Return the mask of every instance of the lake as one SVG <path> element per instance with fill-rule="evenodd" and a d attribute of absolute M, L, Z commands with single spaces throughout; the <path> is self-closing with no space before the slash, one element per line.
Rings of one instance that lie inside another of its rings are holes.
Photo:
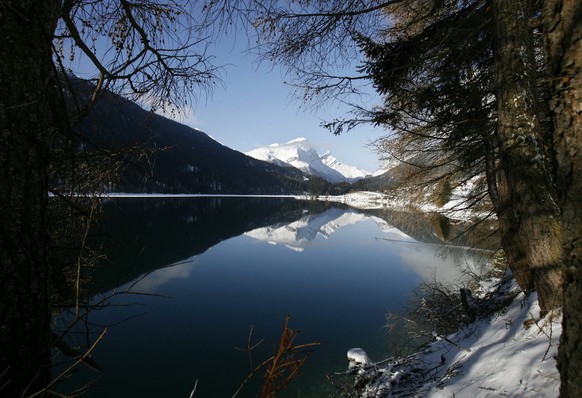
<path fill-rule="evenodd" d="M 274 353 L 286 315 L 290 315 L 290 328 L 300 330 L 296 344 L 319 342 L 303 369 L 303 375 L 289 386 L 285 396 L 324 397 L 332 388 L 324 375 L 347 370 L 347 349 L 360 346 L 376 361 L 391 355 L 398 342 L 390 341 L 384 328 L 386 313 L 402 311 L 418 283 L 428 278 L 452 281 L 460 278 L 463 269 L 480 270 L 486 257 L 479 251 L 456 248 L 444 250 L 441 244 L 456 226 L 443 227 L 442 220 L 390 210 L 359 211 L 341 205 L 282 198 L 148 198 L 114 199 L 104 205 L 104 216 L 93 239 L 108 257 L 93 273 L 87 291 L 91 304 L 100 304 L 88 314 L 86 321 L 75 324 L 69 338 L 71 346 L 89 346 L 106 327 L 106 332 L 91 356 L 102 369 L 99 373 L 83 366 L 61 387 L 64 392 L 95 378 L 95 382 L 86 395 L 90 397 L 189 397 L 196 383 L 195 397 L 231 397 L 251 370 L 247 349 L 252 326 L 251 345 L 262 341 L 251 353 L 253 367 Z M 259 380 L 245 384 L 238 397 L 256 397 L 259 392 Z M 56 319 L 56 329 L 68 327 L 73 315 L 71 309 Z M 63 369 L 64 364 L 58 364 L 55 372 Z"/>

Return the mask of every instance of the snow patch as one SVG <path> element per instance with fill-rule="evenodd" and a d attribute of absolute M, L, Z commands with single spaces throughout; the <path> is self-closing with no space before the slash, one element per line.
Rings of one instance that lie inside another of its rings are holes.
<path fill-rule="evenodd" d="M 371 361 L 367 354 L 363 349 L 359 348 L 353 348 L 347 351 L 347 356 L 349 363 L 349 368 L 351 369 L 358 366 L 365 366 L 370 365 Z"/>

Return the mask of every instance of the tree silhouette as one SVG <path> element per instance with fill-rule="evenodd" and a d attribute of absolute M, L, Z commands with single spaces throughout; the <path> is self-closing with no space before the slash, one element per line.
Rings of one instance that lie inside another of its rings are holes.
<path fill-rule="evenodd" d="M 206 54 L 208 39 L 201 34 L 203 25 L 195 22 L 196 9 L 190 9 L 176 1 L 55 1 L 7 0 L 0 3 L 0 82 L 2 86 L 0 106 L 0 326 L 0 392 L 2 396 L 44 395 L 50 379 L 50 349 L 54 342 L 50 330 L 51 281 L 59 278 L 60 268 L 53 266 L 47 219 L 49 169 L 58 156 L 72 156 L 76 138 L 72 127 L 105 88 L 148 105 L 153 109 L 164 108 L 176 110 L 218 82 L 218 71 Z M 73 93 L 68 86 L 69 70 L 66 65 L 81 65 L 94 85 L 90 92 L 78 93 L 74 101 L 67 97 Z"/>

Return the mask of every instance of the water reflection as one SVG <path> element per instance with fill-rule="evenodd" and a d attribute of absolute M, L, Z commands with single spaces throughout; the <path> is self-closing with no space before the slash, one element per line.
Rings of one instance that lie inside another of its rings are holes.
<path fill-rule="evenodd" d="M 326 205 L 316 202 L 302 202 L 291 199 L 229 198 L 176 198 L 170 199 L 148 198 L 134 198 L 132 199 L 116 199 L 110 203 L 103 218 L 102 230 L 108 238 L 105 242 L 109 260 L 93 273 L 90 292 L 94 294 L 107 291 L 130 281 L 145 273 L 179 262 L 192 256 L 200 254 L 221 242 L 256 228 L 282 222 L 292 222 L 301 216 L 305 210 L 315 214 L 325 210 Z M 101 234 L 96 239 L 104 239 Z"/>
<path fill-rule="evenodd" d="M 199 380 L 197 396 L 231 396 L 249 370 L 247 356 L 234 347 L 246 347 L 249 327 L 254 324 L 255 337 L 266 341 L 255 353 L 257 361 L 272 354 L 272 343 L 276 342 L 284 315 L 292 314 L 292 326 L 302 329 L 301 339 L 323 343 L 308 362 L 305 376 L 290 388 L 289 396 L 318 396 L 326 384 L 325 373 L 345 369 L 345 350 L 355 346 L 364 346 L 366 351 L 377 358 L 390 353 L 382 331 L 385 313 L 400 311 L 417 282 L 436 273 L 438 277 L 459 277 L 458 264 L 469 264 L 477 269 L 483 259 L 479 251 L 452 249 L 453 257 L 447 256 L 435 245 L 444 241 L 432 226 L 433 221 L 397 212 L 361 212 L 341 206 L 295 200 L 224 198 L 219 200 L 197 198 L 164 200 L 148 199 L 117 200 L 110 204 L 102 230 L 112 237 L 107 242 L 108 262 L 94 272 L 90 294 L 105 293 L 116 287 L 168 297 L 118 295 L 110 300 L 114 306 L 90 314 L 87 324 L 113 326 L 94 354 L 105 369 L 97 388 L 91 390 L 88 396 L 111 397 L 138 396 L 188 396 L 195 380 Z M 257 390 L 250 384 L 241 396 L 255 396 Z M 85 375 L 80 374 L 70 382 L 80 383 Z"/>
<path fill-rule="evenodd" d="M 482 268 L 493 251 L 486 248 L 479 248 L 464 246 L 472 235 L 458 236 L 465 228 L 461 225 L 447 225 L 448 236 L 452 235 L 453 229 L 457 229 L 458 239 L 446 243 L 445 238 L 439 238 L 431 228 L 431 224 L 420 227 L 417 219 L 415 224 L 410 222 L 414 215 L 393 212 L 388 213 L 390 221 L 394 223 L 396 219 L 405 219 L 411 235 L 415 235 L 416 239 L 395 227 L 388 221 L 378 215 L 368 214 L 352 209 L 331 208 L 317 214 L 304 213 L 298 220 L 288 223 L 280 223 L 248 231 L 245 235 L 264 242 L 275 245 L 282 245 L 294 251 L 302 252 L 317 235 L 327 239 L 334 233 L 345 227 L 367 221 L 374 222 L 383 233 L 375 239 L 380 239 L 388 245 L 393 245 L 393 251 L 401 257 L 403 263 L 407 265 L 424 279 L 434 279 L 440 282 L 452 282 L 457 280 L 465 271 L 480 275 Z M 493 245 L 494 241 L 481 241 L 483 247 L 489 244 Z M 451 264 L 460 265 L 452 268 Z"/>
<path fill-rule="evenodd" d="M 255 239 L 274 244 L 281 244 L 295 251 L 303 251 L 308 242 L 313 241 L 317 235 L 324 238 L 328 238 L 339 229 L 365 221 L 370 220 L 374 221 L 385 233 L 394 233 L 398 238 L 412 240 L 409 236 L 403 233 L 399 230 L 390 226 L 383 220 L 379 218 L 360 213 L 352 209 L 331 208 L 317 214 L 304 213 L 300 219 L 289 223 L 279 223 L 268 226 L 255 229 L 244 234 Z"/>

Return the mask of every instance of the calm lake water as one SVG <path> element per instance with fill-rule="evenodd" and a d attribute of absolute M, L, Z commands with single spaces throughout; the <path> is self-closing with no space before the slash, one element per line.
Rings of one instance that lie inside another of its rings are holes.
<path fill-rule="evenodd" d="M 388 356 L 396 342 L 389 342 L 384 327 L 386 313 L 401 311 L 418 283 L 427 278 L 453 280 L 459 277 L 461 266 L 475 269 L 482 265 L 482 259 L 475 257 L 474 252 L 458 249 L 441 251 L 442 223 L 403 213 L 387 211 L 362 212 L 339 205 L 283 199 L 235 198 L 115 199 L 105 206 L 106 214 L 97 239 L 103 239 L 107 261 L 93 273 L 89 294 L 95 304 L 116 292 L 130 291 L 137 294 L 120 293 L 104 301 L 110 304 L 91 312 L 86 323 L 75 326 L 70 343 L 80 345 L 87 341 L 92 342 L 107 326 L 107 332 L 94 351 L 93 358 L 103 369 L 100 373 L 84 367 L 62 386 L 65 391 L 97 377 L 96 384 L 88 392 L 88 397 L 189 397 L 197 380 L 196 397 L 231 397 L 250 370 L 247 346 L 252 324 L 252 343 L 263 342 L 251 353 L 254 366 L 269 357 L 278 341 L 285 316 L 290 315 L 290 328 L 301 330 L 296 343 L 320 342 L 305 367 L 303 376 L 290 386 L 287 396 L 322 397 L 332 389 L 325 375 L 347 369 L 346 351 L 360 346 L 376 361 Z M 259 381 L 246 384 L 239 397 L 258 396 Z M 73 315 L 65 312 L 56 322 L 65 326 Z"/>

